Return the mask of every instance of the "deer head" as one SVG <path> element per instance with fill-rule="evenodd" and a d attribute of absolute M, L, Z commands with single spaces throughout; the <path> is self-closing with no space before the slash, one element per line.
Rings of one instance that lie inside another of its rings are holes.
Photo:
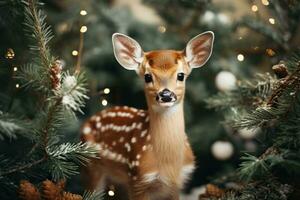
<path fill-rule="evenodd" d="M 184 97 L 185 89 L 185 81 L 193 69 L 202 67 L 208 60 L 211 55 L 213 46 L 214 36 L 213 32 L 208 31 L 198 35 L 191 39 L 187 44 L 184 50 L 179 51 L 173 50 L 159 50 L 144 52 L 138 42 L 131 38 L 123 34 L 117 33 L 113 34 L 112 38 L 114 54 L 119 64 L 128 70 L 135 70 L 138 75 L 145 81 L 145 92 L 149 108 L 156 110 L 164 110 L 182 102 Z"/>

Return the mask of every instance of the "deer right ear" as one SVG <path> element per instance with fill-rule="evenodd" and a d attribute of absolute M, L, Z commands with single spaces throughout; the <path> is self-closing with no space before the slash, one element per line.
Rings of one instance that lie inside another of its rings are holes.
<path fill-rule="evenodd" d="M 210 31 L 208 31 L 194 37 L 194 38 L 189 41 L 184 51 L 185 58 L 187 62 L 191 68 L 198 68 L 204 65 L 208 60 L 211 55 L 213 46 L 214 38 L 214 33 Z"/>
<path fill-rule="evenodd" d="M 114 54 L 116 59 L 119 63 L 122 66 L 126 69 L 131 70 L 137 70 L 140 64 L 142 63 L 143 59 L 143 51 L 140 45 L 133 39 L 128 36 L 125 35 L 120 33 L 115 33 L 112 35 L 112 39 Z"/>

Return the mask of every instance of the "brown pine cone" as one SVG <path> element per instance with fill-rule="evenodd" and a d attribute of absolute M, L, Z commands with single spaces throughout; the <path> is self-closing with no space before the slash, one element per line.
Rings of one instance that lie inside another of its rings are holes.
<path fill-rule="evenodd" d="M 57 186 L 61 191 L 64 190 L 66 182 L 67 181 L 63 179 L 59 181 L 56 183 Z"/>
<path fill-rule="evenodd" d="M 206 187 L 206 191 L 205 193 L 200 195 L 199 198 L 199 200 L 204 200 L 214 198 L 218 198 L 222 197 L 225 193 L 225 191 L 217 186 L 212 184 L 207 184 Z"/>
<path fill-rule="evenodd" d="M 273 70 L 277 77 L 281 79 L 282 78 L 286 78 L 284 77 L 288 76 L 289 72 L 288 74 L 288 70 L 284 62 L 282 61 L 279 62 L 279 63 L 273 66 L 272 65 L 272 70 Z"/>
<path fill-rule="evenodd" d="M 58 60 L 57 59 L 51 67 L 50 70 L 50 76 L 52 87 L 54 90 L 58 90 L 61 86 L 60 81 L 61 83 L 61 76 L 62 66 L 61 61 Z"/>
<path fill-rule="evenodd" d="M 215 197 L 221 197 L 225 193 L 223 189 L 221 189 L 217 186 L 212 184 L 207 184 L 206 189 L 206 194 L 207 192 L 210 196 Z"/>
<path fill-rule="evenodd" d="M 83 199 L 81 195 L 75 194 L 73 194 L 69 192 L 64 192 L 62 196 L 62 200 L 82 200 Z"/>
<path fill-rule="evenodd" d="M 20 183 L 19 190 L 19 195 L 20 199 L 25 200 L 40 200 L 40 194 L 36 187 L 34 185 L 27 181 L 26 180 L 22 180 Z"/>
<path fill-rule="evenodd" d="M 61 200 L 62 192 L 62 188 L 61 188 L 51 181 L 50 180 L 46 180 L 44 181 L 43 181 L 41 190 L 42 196 L 44 200 Z"/>

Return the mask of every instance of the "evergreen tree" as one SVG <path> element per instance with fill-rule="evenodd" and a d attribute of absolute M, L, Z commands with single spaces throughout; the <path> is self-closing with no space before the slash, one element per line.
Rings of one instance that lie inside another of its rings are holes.
<path fill-rule="evenodd" d="M 24 65 L 20 68 L 15 68 L 15 78 L 19 81 L 15 86 L 17 90 L 23 89 L 31 103 L 30 107 L 23 104 L 15 105 L 14 98 L 1 106 L 1 119 L 0 121 L 1 139 L 13 144 L 16 150 L 8 155 L 7 152 L 2 152 L 1 159 L 0 175 L 1 189 L 1 199 L 9 199 L 16 198 L 19 182 L 23 179 L 33 179 L 34 183 L 46 178 L 50 178 L 55 181 L 63 180 L 79 172 L 79 166 L 87 163 L 90 158 L 97 158 L 97 150 L 94 146 L 85 144 L 80 142 L 75 143 L 71 142 L 63 142 L 62 137 L 64 132 L 62 126 L 67 123 L 67 120 L 75 120 L 75 112 L 81 112 L 81 108 L 84 104 L 85 99 L 87 99 L 86 92 L 85 78 L 84 74 L 78 71 L 73 72 L 63 70 L 61 65 L 51 53 L 49 43 L 53 36 L 50 28 L 45 22 L 45 16 L 39 8 L 39 3 L 32 0 L 22 2 L 25 18 L 24 24 L 27 35 L 31 42 L 30 47 L 30 52 L 32 55 L 32 62 Z M 31 199 L 33 198 L 29 193 L 32 191 L 26 186 L 19 195 L 25 199 Z M 96 193 L 85 193 L 84 199 L 97 199 Z M 43 198 L 50 199 L 52 190 L 48 188 L 50 193 L 43 192 Z M 12 50 L 5 55 L 9 59 L 14 59 L 14 53 Z M 13 141 L 9 142 L 10 137 L 14 139 L 19 138 L 17 142 Z M 66 195 L 73 196 L 68 192 L 62 199 L 67 199 Z M 14 112 L 15 109 L 19 110 L 19 113 Z M 60 194 L 56 194 L 56 199 Z M 19 109 L 25 106 L 25 109 Z"/>

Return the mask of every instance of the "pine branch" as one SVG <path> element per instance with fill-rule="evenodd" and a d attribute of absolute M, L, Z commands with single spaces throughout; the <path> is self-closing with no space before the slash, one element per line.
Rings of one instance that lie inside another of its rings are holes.
<path fill-rule="evenodd" d="M 27 133 L 24 132 L 29 132 L 28 126 L 30 125 L 22 120 L 18 119 L 17 118 L 6 113 L 7 114 L 2 113 L 2 111 L 0 111 L 0 140 L 3 140 L 5 136 L 9 138 L 17 138 L 17 134 L 21 132 L 21 133 L 25 133 L 24 135 L 26 136 L 30 135 Z"/>
<path fill-rule="evenodd" d="M 295 65 L 297 66 L 295 71 L 284 80 L 285 81 L 280 82 L 279 86 L 275 89 L 267 102 L 267 105 L 271 105 L 275 103 L 274 101 L 280 97 L 287 87 L 294 86 L 295 88 L 299 88 L 300 82 L 300 61 Z"/>
<path fill-rule="evenodd" d="M 92 158 L 98 158 L 97 153 L 99 152 L 98 151 L 95 145 L 87 145 L 89 144 L 79 142 L 79 143 L 75 144 L 67 143 L 56 146 L 50 147 L 46 150 L 49 156 L 49 166 L 51 170 L 49 171 L 51 172 L 54 179 L 57 180 L 68 177 L 71 175 L 78 174 L 78 165 L 84 165 L 88 163 Z"/>
<path fill-rule="evenodd" d="M 46 161 L 47 158 L 46 157 L 42 157 L 41 159 L 34 161 L 31 162 L 27 164 L 17 165 L 10 169 L 6 171 L 2 172 L 0 172 L 0 177 L 6 176 L 14 173 L 30 169 L 30 168 L 35 167 L 35 166 L 40 164 L 45 161 Z"/>
<path fill-rule="evenodd" d="M 50 53 L 50 49 L 48 45 L 50 41 L 53 37 L 50 26 L 48 26 L 45 22 L 46 17 L 41 10 L 37 10 L 38 3 L 34 0 L 27 0 L 27 2 L 23 1 L 27 5 L 25 8 L 25 25 L 26 27 L 27 25 L 29 34 L 27 35 L 30 37 L 34 40 L 36 44 L 31 45 L 31 50 L 36 51 L 39 53 L 39 57 L 41 61 L 41 65 L 44 69 L 48 69 L 51 65 L 53 62 L 53 58 L 52 58 Z"/>
<path fill-rule="evenodd" d="M 93 192 L 89 191 L 85 191 L 83 194 L 83 200 L 97 200 L 101 199 L 100 200 L 104 198 L 104 192 L 100 191 L 95 191 Z"/>
<path fill-rule="evenodd" d="M 239 172 L 241 179 L 243 179 L 247 181 L 250 181 L 255 176 L 257 176 L 257 173 L 260 172 L 260 174 L 268 173 L 268 167 L 264 159 L 260 159 L 254 156 L 249 154 L 245 154 L 245 155 L 241 157 L 242 162 L 240 165 Z"/>

